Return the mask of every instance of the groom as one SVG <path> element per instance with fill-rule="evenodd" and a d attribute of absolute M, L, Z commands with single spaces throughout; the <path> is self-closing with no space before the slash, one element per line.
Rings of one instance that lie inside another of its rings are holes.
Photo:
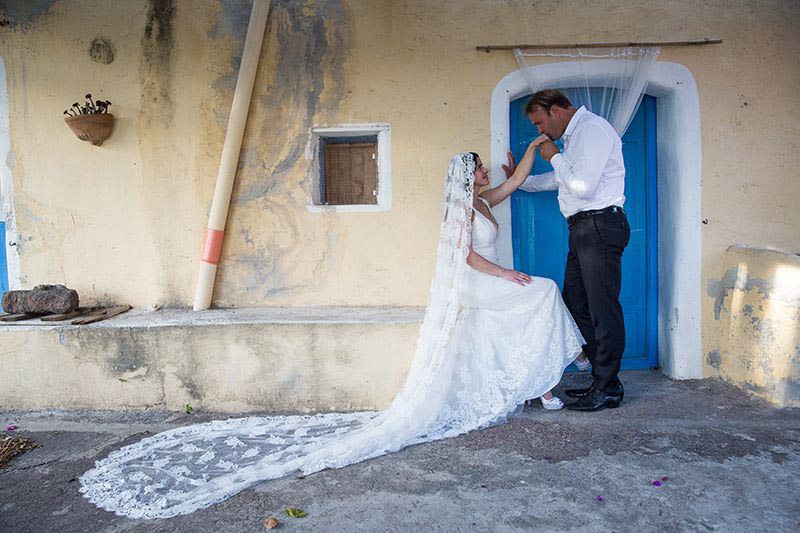
<path fill-rule="evenodd" d="M 579 399 L 566 408 L 581 411 L 592 411 L 619 406 L 624 394 L 618 374 L 625 345 L 625 328 L 619 296 L 621 285 L 621 259 L 630 237 L 630 228 L 623 208 L 625 171 L 620 137 L 606 120 L 581 107 L 576 110 L 567 97 L 557 90 L 545 90 L 535 93 L 525 107 L 525 113 L 541 134 L 545 134 L 551 139 L 539 147 L 540 156 L 552 165 L 553 171 L 528 177 L 520 188 L 531 192 L 557 190 L 560 208 L 569 225 L 569 250 L 566 262 L 563 297 L 586 342 L 584 351 L 593 365 L 593 383 L 587 388 L 566 390 L 567 394 Z M 508 177 L 516 167 L 513 156 L 509 151 L 509 166 L 502 165 Z M 552 141 L 563 137 L 564 150 L 563 154 Z"/>

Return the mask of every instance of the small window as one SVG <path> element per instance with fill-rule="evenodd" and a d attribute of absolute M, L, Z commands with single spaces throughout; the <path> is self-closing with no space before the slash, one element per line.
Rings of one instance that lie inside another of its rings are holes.
<path fill-rule="evenodd" d="M 369 125 L 352 125 L 329 128 L 313 128 L 312 134 L 314 162 L 312 176 L 312 191 L 309 208 L 313 211 L 329 210 L 342 211 L 380 211 L 389 209 L 391 199 L 390 170 L 389 125 L 371 124 Z"/>
<path fill-rule="evenodd" d="M 321 137 L 319 142 L 320 164 L 319 194 L 321 205 L 377 205 L 378 172 L 377 159 L 378 146 L 377 135 L 373 136 L 343 137 Z"/>

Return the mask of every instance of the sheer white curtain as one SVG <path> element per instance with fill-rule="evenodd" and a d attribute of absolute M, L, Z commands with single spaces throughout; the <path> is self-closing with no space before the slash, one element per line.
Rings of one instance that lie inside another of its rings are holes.
<path fill-rule="evenodd" d="M 592 112 L 606 118 L 620 136 L 624 134 L 639 106 L 646 90 L 651 73 L 660 52 L 660 47 L 623 47 L 621 48 L 583 48 L 552 50 L 524 50 L 517 48 L 513 51 L 521 72 L 533 92 L 549 88 L 562 90 L 576 107 L 583 105 Z M 527 57 L 546 57 L 563 58 L 565 71 L 564 84 L 560 87 L 544 87 L 529 68 Z"/>

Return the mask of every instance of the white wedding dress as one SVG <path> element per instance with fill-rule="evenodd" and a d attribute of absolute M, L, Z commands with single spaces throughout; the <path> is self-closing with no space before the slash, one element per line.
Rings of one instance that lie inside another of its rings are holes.
<path fill-rule="evenodd" d="M 553 281 L 537 277 L 526 287 L 466 267 L 466 257 L 470 238 L 475 252 L 496 263 L 497 227 L 477 210 L 472 216 L 472 155 L 459 153 L 451 163 L 446 184 L 436 272 L 416 352 L 406 383 L 389 408 L 381 412 L 335 413 L 306 416 L 251 417 L 199 424 L 163 432 L 113 452 L 81 477 L 81 491 L 93 503 L 117 514 L 135 518 L 163 518 L 187 513 L 217 503 L 261 481 L 278 478 L 297 472 L 308 474 L 328 468 L 337 468 L 389 453 L 414 444 L 447 438 L 499 423 L 528 399 L 539 397 L 558 383 L 566 366 L 580 354 L 583 340 Z"/>

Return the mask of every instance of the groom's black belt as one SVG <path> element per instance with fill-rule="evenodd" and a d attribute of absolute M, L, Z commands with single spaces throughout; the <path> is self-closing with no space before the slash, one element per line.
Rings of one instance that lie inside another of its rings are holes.
<path fill-rule="evenodd" d="M 604 214 L 611 213 L 624 213 L 623 208 L 618 206 L 610 206 L 602 209 L 582 211 L 575 214 L 567 218 L 568 225 L 571 226 L 577 221 L 583 218 Z"/>

